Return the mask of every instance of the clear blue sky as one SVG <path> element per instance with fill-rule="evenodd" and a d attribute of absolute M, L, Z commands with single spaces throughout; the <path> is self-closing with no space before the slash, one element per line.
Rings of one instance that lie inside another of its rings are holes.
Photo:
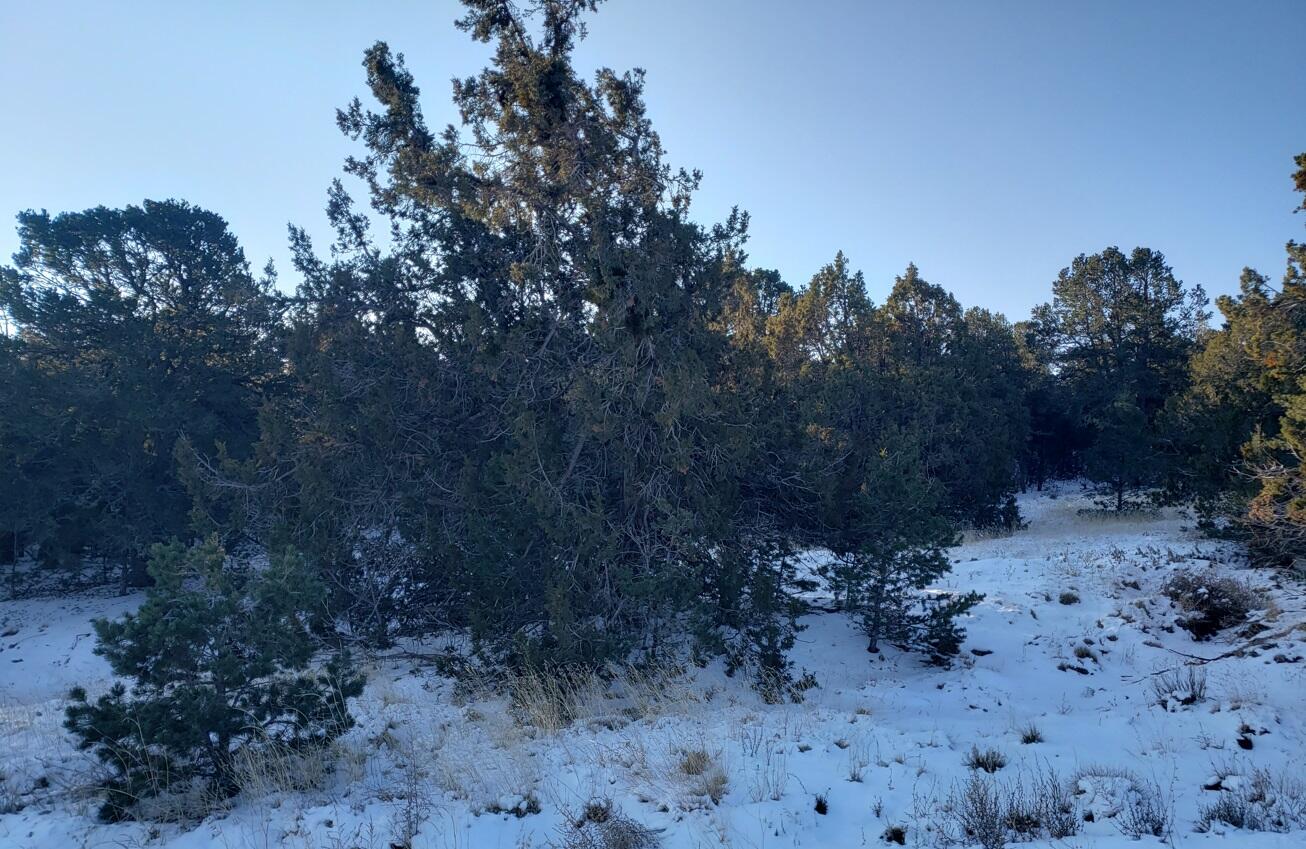
<path fill-rule="evenodd" d="M 646 68 L 650 111 L 674 164 L 700 168 L 706 174 L 695 215 L 715 221 L 735 203 L 752 213 L 751 260 L 802 284 L 840 248 L 862 269 L 877 301 L 909 260 L 968 304 L 990 305 L 1017 319 L 1047 296 L 1055 273 L 1077 253 L 1142 244 L 1164 251 L 1180 276 L 1215 293 L 1233 290 L 1242 265 L 1280 276 L 1285 240 L 1302 237 L 1306 216 L 1292 216 L 1291 155 L 1306 150 L 1306 70 L 1300 45 L 1303 2 L 782 2 L 771 0 L 610 0 L 596 15 L 576 60 L 581 67 Z M 6 2 L 0 10 L 0 115 L 0 216 L 31 207 L 60 211 L 178 196 L 227 217 L 255 266 L 273 257 L 287 286 L 295 282 L 284 237 L 287 221 L 305 225 L 325 248 L 325 190 L 351 146 L 334 127 L 334 110 L 364 90 L 361 53 L 376 38 L 405 53 L 422 89 L 428 121 L 439 128 L 453 119 L 448 80 L 478 71 L 488 53 L 450 25 L 460 10 L 452 0 L 421 2 L 46 2 Z M 0 226 L 0 256 L 17 248 L 12 222 Z"/>

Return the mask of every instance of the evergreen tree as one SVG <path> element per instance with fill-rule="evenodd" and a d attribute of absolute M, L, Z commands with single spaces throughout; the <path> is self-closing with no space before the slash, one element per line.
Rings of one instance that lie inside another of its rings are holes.
<path fill-rule="evenodd" d="M 1255 482 L 1238 468 L 1243 448 L 1254 436 L 1269 440 L 1279 435 L 1279 421 L 1284 412 L 1282 397 L 1293 392 L 1301 364 L 1306 362 L 1301 309 L 1295 305 L 1304 299 L 1300 288 L 1289 282 L 1279 293 L 1272 289 L 1267 278 L 1251 269 L 1243 269 L 1238 296 L 1221 296 L 1216 303 L 1223 320 L 1221 327 L 1204 335 L 1190 362 L 1190 386 L 1171 402 L 1165 423 L 1181 460 L 1177 471 L 1170 480 L 1170 493 L 1177 498 L 1194 499 L 1205 514 L 1220 513 L 1228 497 L 1245 499 L 1255 490 Z"/>
<path fill-rule="evenodd" d="M 843 608 L 857 617 L 868 640 L 868 651 L 875 653 L 883 641 L 907 649 L 924 651 L 932 661 L 940 664 L 959 651 L 964 633 L 955 620 L 981 600 L 979 594 L 925 594 L 924 590 L 951 570 L 945 549 L 958 542 L 950 524 L 938 518 L 938 500 L 918 474 L 918 459 L 905 452 L 893 456 L 883 449 L 867 466 L 862 487 L 855 493 L 842 494 L 845 527 L 830 534 L 828 543 L 834 558 L 827 572 L 831 587 Z"/>
<path fill-rule="evenodd" d="M 768 327 L 768 346 L 795 399 L 788 407 L 799 421 L 795 451 L 803 457 L 800 475 L 809 502 L 790 514 L 794 529 L 804 543 L 830 550 L 834 559 L 825 574 L 839 603 L 860 620 L 874 652 L 882 640 L 912 648 L 924 648 L 937 659 L 956 652 L 961 640 L 954 619 L 979 600 L 972 595 L 928 597 L 920 592 L 950 569 L 943 550 L 956 542 L 943 488 L 927 474 L 924 455 L 935 433 L 900 424 L 903 411 L 917 389 L 900 371 L 889 369 L 891 340 L 887 317 L 869 301 L 861 275 L 852 273 L 842 253 L 797 296 L 784 295 Z"/>
<path fill-rule="evenodd" d="M 1185 386 L 1187 361 L 1206 318 L 1202 288 L 1185 289 L 1159 252 L 1137 247 L 1129 256 L 1112 247 L 1092 256 L 1082 255 L 1060 273 L 1053 290 L 1053 301 L 1034 310 L 1033 325 L 1051 348 L 1057 380 L 1066 387 L 1077 419 L 1088 426 L 1088 445 L 1083 455 L 1087 475 L 1108 487 L 1118 509 L 1124 508 L 1127 491 L 1163 483 L 1168 463 L 1158 420 L 1167 400 Z"/>
<path fill-rule="evenodd" d="M 7 484 L 0 489 L 0 561 L 12 565 L 8 583 L 11 597 L 19 592 L 19 561 L 36 539 L 49 538 L 52 518 L 44 508 L 55 499 L 54 489 L 60 485 L 58 473 L 61 458 L 57 450 L 60 439 L 43 426 L 55 418 L 55 411 L 44 406 L 60 393 L 45 382 L 26 357 L 18 340 L 7 335 L 0 335 L 0 408 L 6 412 L 0 418 L 0 476 Z"/>
<path fill-rule="evenodd" d="M 1083 452 L 1082 459 L 1084 472 L 1091 480 L 1106 484 L 1114 498 L 1114 508 L 1118 511 L 1125 509 L 1125 492 L 1141 483 L 1158 479 L 1155 470 L 1159 460 L 1158 452 L 1151 447 L 1157 437 L 1149 428 L 1147 417 L 1128 390 L 1122 390 L 1112 401 L 1095 409 L 1088 423 L 1094 430 L 1094 440 Z"/>
<path fill-rule="evenodd" d="M 464 128 L 437 134 L 425 127 L 413 78 L 384 43 L 372 47 L 364 60 L 375 109 L 356 101 L 339 115 L 340 128 L 366 147 L 346 168 L 368 186 L 373 212 L 389 221 L 392 238 L 386 250 L 377 249 L 341 188 L 333 188 L 329 209 L 339 235 L 332 262 L 322 262 L 297 234 L 297 263 L 306 278 L 289 343 L 289 369 L 297 388 L 268 413 L 256 464 L 228 464 L 197 486 L 207 504 L 217 492 L 254 492 L 252 516 L 219 506 L 266 539 L 289 538 L 320 560 L 348 617 L 420 629 L 466 626 L 484 654 L 521 663 L 595 663 L 681 638 L 685 617 L 733 631 L 790 633 L 788 606 L 773 597 L 785 583 L 784 557 L 758 556 L 784 538 L 749 482 L 759 424 L 747 419 L 756 399 L 740 395 L 723 322 L 742 263 L 743 216 L 706 230 L 688 220 L 688 204 L 698 176 L 669 168 L 643 107 L 641 75 L 600 70 L 589 83 L 576 74 L 570 57 L 592 3 L 543 3 L 532 18 L 507 2 L 476 0 L 459 26 L 496 48 L 491 68 L 453 85 Z"/>
<path fill-rule="evenodd" d="M 1221 298 L 1217 304 L 1224 319 L 1221 329 L 1207 334 L 1191 362 L 1192 386 L 1172 404 L 1170 419 L 1184 461 L 1172 487 L 1176 494 L 1197 499 L 1208 519 L 1227 519 L 1233 529 L 1246 537 L 1255 560 L 1285 565 L 1306 555 L 1306 488 L 1302 482 L 1303 423 L 1306 417 L 1301 374 L 1306 356 L 1306 246 L 1291 240 L 1287 246 L 1287 267 L 1279 291 L 1272 289 L 1265 277 L 1250 269 L 1243 270 L 1239 296 Z M 1306 192 L 1306 153 L 1297 157 L 1296 189 Z"/>
<path fill-rule="evenodd" d="M 1087 443 L 1088 429 L 1075 413 L 1071 388 L 1057 378 L 1055 370 L 1055 342 L 1037 321 L 1018 322 L 1013 329 L 1021 364 L 1021 378 L 1024 388 L 1028 418 L 1028 433 L 1021 460 L 1022 484 L 1032 484 L 1040 491 L 1048 480 L 1073 477 L 1082 471 L 1081 454 Z"/>
<path fill-rule="evenodd" d="M 14 354 L 29 379 L 24 416 L 13 425 L 40 438 L 9 453 L 45 484 L 28 505 L 28 540 L 39 545 L 42 561 L 77 561 L 84 552 L 122 562 L 124 583 L 133 569 L 140 578 L 146 548 L 151 541 L 185 531 L 189 505 L 175 471 L 173 448 L 182 435 L 207 452 L 219 445 L 234 453 L 247 452 L 259 434 L 255 417 L 264 392 L 277 373 L 277 300 L 271 293 L 271 280 L 252 277 L 240 248 L 221 217 L 183 203 L 146 201 L 142 207 L 102 208 L 52 217 L 43 211 L 19 215 L 20 248 L 12 268 L 3 268 L 0 303 L 15 322 Z"/>
<path fill-rule="evenodd" d="M 942 287 L 926 282 L 912 264 L 903 276 L 898 277 L 883 310 L 888 343 L 886 365 L 898 376 L 901 392 L 898 406 L 901 426 L 919 437 L 926 474 L 941 485 L 946 510 L 958 521 L 981 527 L 1012 526 L 1017 520 L 1013 495 L 1028 426 L 1023 375 L 1014 332 L 1003 317 L 978 308 L 963 312 L 957 300 Z"/>
<path fill-rule="evenodd" d="M 289 548 L 275 553 L 265 565 L 232 563 L 213 540 L 189 549 L 176 542 L 153 546 L 149 567 L 154 582 L 141 609 L 117 621 L 96 620 L 97 653 L 106 658 L 116 675 L 132 679 L 131 692 L 121 682 L 93 702 L 80 687 L 72 692 L 65 726 L 111 770 L 101 815 L 113 820 L 131 816 L 136 805 L 149 796 L 203 789 L 223 795 L 239 791 L 234 763 L 245 750 L 267 745 L 300 746 L 325 743 L 352 726 L 345 700 L 361 693 L 362 681 L 349 670 L 346 657 L 335 654 L 320 672 L 309 668 L 317 646 L 311 632 L 325 611 L 323 589 L 299 554 Z"/>

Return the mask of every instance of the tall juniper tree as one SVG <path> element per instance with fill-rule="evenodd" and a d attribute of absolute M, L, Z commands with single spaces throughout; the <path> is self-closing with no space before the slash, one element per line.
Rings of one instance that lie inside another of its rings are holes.
<path fill-rule="evenodd" d="M 1024 382 L 1014 332 L 1003 317 L 975 307 L 965 312 L 955 298 L 940 286 L 928 283 L 913 264 L 897 279 L 883 308 L 887 336 L 886 365 L 897 377 L 902 390 L 897 409 L 902 427 L 916 434 L 923 444 L 921 460 L 928 476 L 942 488 L 945 509 L 958 521 L 981 527 L 1012 526 L 1017 520 L 1014 499 L 1018 467 L 1028 428 Z"/>
<path fill-rule="evenodd" d="M 915 416 L 902 417 L 920 397 L 920 387 L 893 366 L 893 318 L 870 303 L 861 274 L 852 272 L 841 253 L 801 293 L 784 295 L 768 325 L 768 347 L 792 398 L 787 408 L 799 423 L 793 450 L 803 459 L 799 475 L 809 502 L 792 512 L 794 527 L 804 542 L 828 549 L 834 558 L 824 571 L 837 600 L 862 624 L 873 652 L 884 642 L 924 649 L 938 659 L 956 652 L 961 635 L 954 620 L 979 600 L 970 594 L 929 597 L 920 592 L 950 569 L 944 549 L 956 540 L 945 489 L 929 474 L 924 453 L 935 448 L 929 427 L 914 428 Z"/>
<path fill-rule="evenodd" d="M 297 235 L 297 263 L 306 278 L 289 343 L 289 368 L 297 389 L 267 415 L 258 467 L 232 468 L 246 492 L 267 494 L 252 523 L 319 554 L 335 586 L 378 586 L 378 604 L 400 598 L 415 627 L 466 626 L 486 653 L 523 662 L 597 662 L 636 648 L 656 650 L 689 615 L 707 629 L 766 634 L 771 660 L 788 639 L 783 536 L 742 481 L 755 447 L 748 401 L 734 394 L 723 317 L 742 262 L 743 216 L 705 230 L 687 217 L 698 175 L 670 168 L 643 108 L 641 74 L 602 70 L 586 82 L 570 62 L 590 2 L 545 2 L 528 16 L 506 1 L 474 0 L 459 26 L 496 49 L 490 68 L 453 84 L 463 128 L 433 132 L 424 122 L 417 87 L 399 55 L 378 43 L 363 60 L 375 107 L 356 101 L 338 115 L 341 128 L 365 148 L 346 168 L 367 186 L 373 213 L 389 222 L 390 244 L 377 248 L 341 187 L 333 189 L 330 210 L 340 236 L 333 260 L 321 261 Z M 404 557 L 366 558 L 376 544 L 400 546 Z M 778 623 L 778 630 L 739 620 L 741 615 Z"/>

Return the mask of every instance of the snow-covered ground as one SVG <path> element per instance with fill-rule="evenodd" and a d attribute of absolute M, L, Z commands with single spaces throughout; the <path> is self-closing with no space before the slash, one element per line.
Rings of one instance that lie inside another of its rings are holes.
<path fill-rule="evenodd" d="M 1303 586 L 1242 567 L 1235 549 L 1197 536 L 1180 513 L 1120 518 L 1082 514 L 1089 502 L 1073 486 L 1056 493 L 1023 499 L 1028 528 L 1010 537 L 971 540 L 956 549 L 950 586 L 987 593 L 969 621 L 964 656 L 948 670 L 890 650 L 873 657 L 851 623 L 835 613 L 808 617 L 792 658 L 819 683 L 801 704 L 766 705 L 744 680 L 726 678 L 718 666 L 657 680 L 625 680 L 604 694 L 580 681 L 568 702 L 575 720 L 550 715 L 555 701 L 528 687 L 515 710 L 507 699 L 473 691 L 408 658 L 375 662 L 366 693 L 353 706 L 359 724 L 338 746 L 328 762 L 266 769 L 268 787 L 236 800 L 231 809 L 191 825 L 98 824 L 84 788 L 91 763 L 60 731 L 62 695 L 74 682 L 94 691 L 108 685 L 108 669 L 93 653 L 89 619 L 127 610 L 138 599 L 88 596 L 72 600 L 30 600 L 0 603 L 0 805 L 21 808 L 0 817 L 0 845 L 30 847 L 331 847 L 562 847 L 588 800 L 608 798 L 621 813 L 655 831 L 662 847 L 880 847 L 889 826 L 903 827 L 907 845 L 938 845 L 957 830 L 958 797 L 972 776 L 1032 798 L 1047 794 L 1037 783 L 1053 773 L 1067 792 L 1078 834 L 1029 844 L 1072 847 L 1140 845 L 1122 831 L 1140 792 L 1157 801 L 1176 846 L 1303 847 L 1306 831 L 1283 834 L 1216 828 L 1196 833 L 1201 808 L 1246 789 L 1258 769 L 1282 782 L 1281 794 L 1306 772 L 1306 632 L 1291 627 L 1306 620 Z M 1267 606 L 1253 617 L 1284 637 L 1197 668 L 1206 678 L 1206 699 L 1182 706 L 1183 691 L 1160 706 L 1153 672 L 1182 665 L 1187 656 L 1214 657 L 1248 641 L 1235 628 L 1201 644 L 1173 624 L 1178 613 L 1158 589 L 1173 571 L 1211 566 L 1262 587 Z M 1007 763 L 990 777 L 965 765 L 972 748 L 996 750 Z M 310 789 L 279 790 L 290 778 Z"/>

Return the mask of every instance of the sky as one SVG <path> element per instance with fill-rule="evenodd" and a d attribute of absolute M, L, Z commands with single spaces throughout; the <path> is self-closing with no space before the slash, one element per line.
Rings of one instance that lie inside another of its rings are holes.
<path fill-rule="evenodd" d="M 1214 294 L 1235 291 L 1240 268 L 1250 264 L 1277 280 L 1284 268 L 1284 242 L 1306 236 L 1290 178 L 1293 155 L 1306 150 L 1306 69 L 1299 46 L 1302 0 L 1243 2 L 814 2 L 767 0 L 612 0 L 601 6 L 575 56 L 580 70 L 645 68 L 649 112 L 673 164 L 703 170 L 693 215 L 704 224 L 723 219 L 735 205 L 751 213 L 750 261 L 802 285 L 840 249 L 864 272 L 871 295 L 880 302 L 909 261 L 962 300 L 1021 318 L 1049 295 L 1056 273 L 1078 254 L 1144 245 L 1164 252 L 1179 277 Z M 324 211 L 328 184 L 355 147 L 335 129 L 334 111 L 365 91 L 362 52 L 377 39 L 404 53 L 421 88 L 427 122 L 436 129 L 458 120 L 449 100 L 451 78 L 471 76 L 485 64 L 490 51 L 451 26 L 460 9 L 454 1 L 105 2 L 0 2 L 0 259 L 18 249 L 11 216 L 30 207 L 56 212 L 174 197 L 214 210 L 227 218 L 255 268 L 272 258 L 287 289 L 297 282 L 287 249 L 286 224 L 303 225 L 324 249 L 331 238 Z"/>

